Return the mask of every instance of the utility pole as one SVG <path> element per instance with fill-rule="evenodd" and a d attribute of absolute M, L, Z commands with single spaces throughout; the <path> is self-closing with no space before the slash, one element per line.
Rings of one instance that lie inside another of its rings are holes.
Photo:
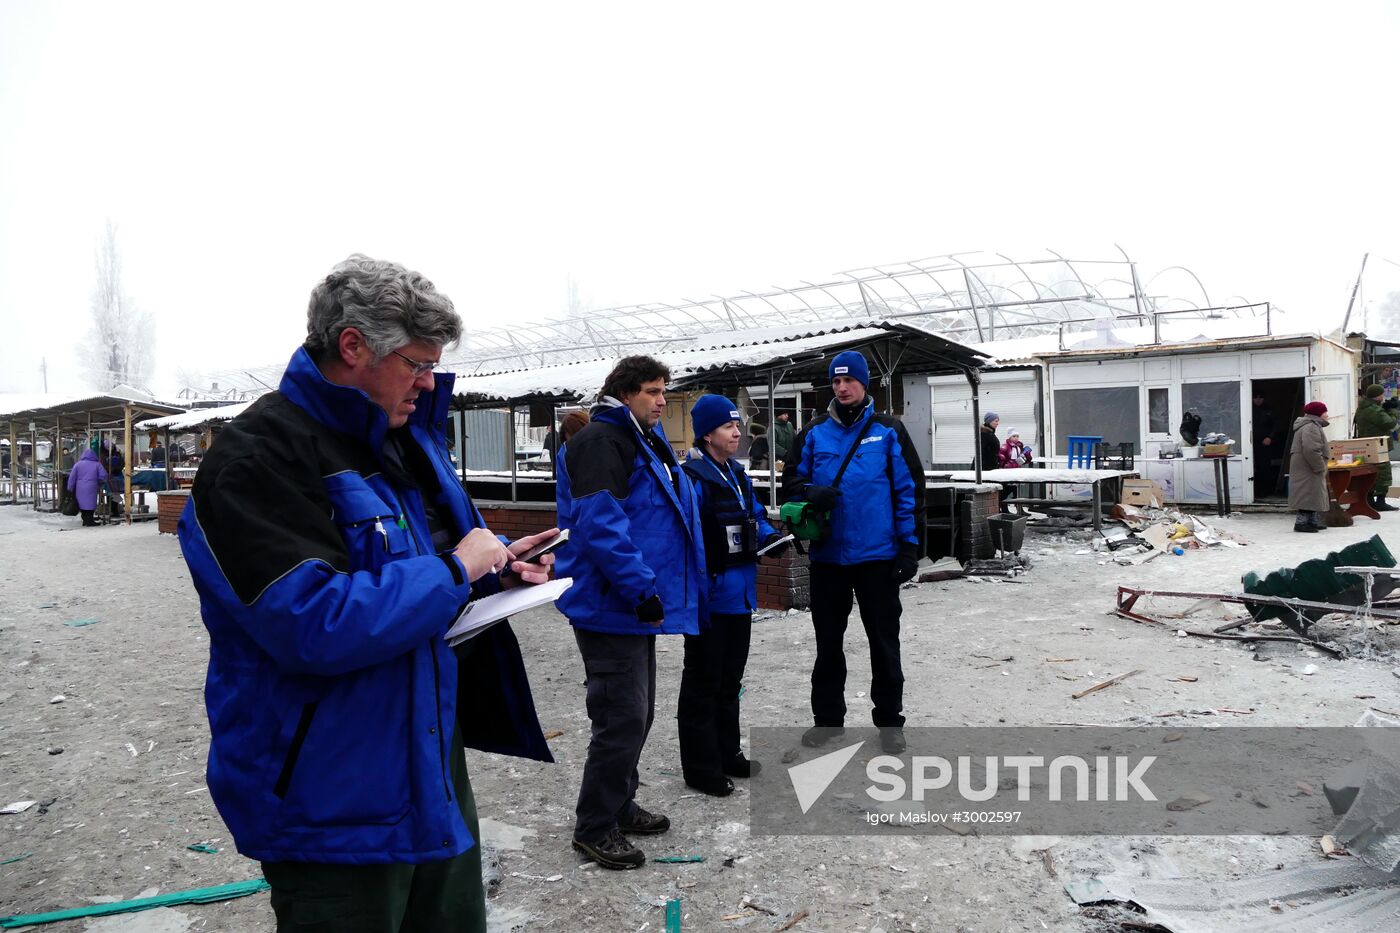
<path fill-rule="evenodd" d="M 1342 327 L 1342 334 L 1344 340 L 1347 330 L 1352 312 L 1362 280 L 1369 253 L 1365 253 L 1361 263 L 1361 267 L 1355 282 L 1347 308 Z"/>

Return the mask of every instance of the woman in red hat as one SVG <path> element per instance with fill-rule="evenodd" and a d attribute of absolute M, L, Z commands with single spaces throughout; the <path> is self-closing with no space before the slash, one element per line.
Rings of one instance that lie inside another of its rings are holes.
<path fill-rule="evenodd" d="M 1328 425 L 1326 404 L 1313 400 L 1303 407 L 1303 414 L 1293 423 L 1293 437 L 1290 453 L 1288 507 L 1297 511 L 1294 531 L 1313 533 L 1324 530 L 1320 515 L 1331 506 L 1326 476 L 1328 453 L 1328 442 L 1324 430 Z"/>

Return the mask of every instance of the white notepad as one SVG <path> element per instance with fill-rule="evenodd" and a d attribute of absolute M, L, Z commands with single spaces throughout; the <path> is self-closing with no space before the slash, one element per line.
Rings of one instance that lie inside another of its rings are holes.
<path fill-rule="evenodd" d="M 557 600 L 573 583 L 572 577 L 557 578 L 544 584 L 521 586 L 469 602 L 444 636 L 451 646 L 471 638 L 491 625 L 513 615 Z"/>
<path fill-rule="evenodd" d="M 765 555 L 772 550 L 780 546 L 795 541 L 793 534 L 787 534 L 768 545 L 760 549 L 756 552 L 756 556 L 761 557 Z"/>

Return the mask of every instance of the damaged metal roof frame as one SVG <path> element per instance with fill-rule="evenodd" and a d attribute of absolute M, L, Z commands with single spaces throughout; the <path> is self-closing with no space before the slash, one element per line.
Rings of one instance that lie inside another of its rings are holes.
<path fill-rule="evenodd" d="M 704 346 L 650 353 L 672 368 L 672 385 L 678 388 L 701 385 L 717 390 L 781 382 L 825 382 L 827 361 L 833 353 L 855 348 L 870 354 L 873 374 L 886 379 L 895 372 L 975 372 L 987 358 L 974 349 L 909 323 L 892 321 L 865 321 L 857 323 L 845 322 L 823 327 L 808 323 L 755 330 L 717 332 L 700 339 Z M 496 407 L 502 403 L 579 402 L 594 398 L 617 358 L 606 358 L 515 371 L 457 376 L 454 393 L 464 407 Z"/>

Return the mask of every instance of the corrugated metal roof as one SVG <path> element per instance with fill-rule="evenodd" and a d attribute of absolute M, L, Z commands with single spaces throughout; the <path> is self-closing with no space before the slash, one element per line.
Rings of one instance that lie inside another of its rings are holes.
<path fill-rule="evenodd" d="M 922 340 L 936 345 L 954 359 L 976 367 L 984 358 L 974 349 L 900 321 L 863 322 L 854 325 L 838 323 L 828 327 L 790 326 L 757 330 L 721 333 L 705 336 L 706 348 L 669 349 L 650 354 L 671 368 L 671 382 L 679 385 L 729 372 L 737 373 L 778 365 L 816 364 L 836 348 L 887 338 L 896 341 Z M 529 398 L 582 399 L 594 396 L 617 361 L 613 359 L 601 359 L 513 372 L 458 376 L 453 393 L 474 400 L 520 400 Z"/>
<path fill-rule="evenodd" d="M 187 431 L 197 429 L 209 424 L 231 421 L 254 403 L 250 401 L 231 405 L 198 409 L 178 414 L 146 420 L 139 423 L 134 427 L 142 430 L 159 429 L 183 430 Z"/>

